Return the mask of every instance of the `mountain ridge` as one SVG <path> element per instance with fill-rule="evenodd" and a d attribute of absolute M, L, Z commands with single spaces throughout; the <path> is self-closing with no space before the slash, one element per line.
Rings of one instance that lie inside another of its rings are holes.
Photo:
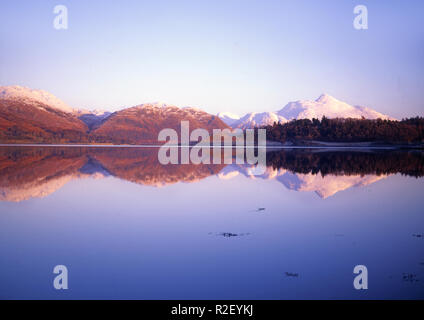
<path fill-rule="evenodd" d="M 272 112 L 250 112 L 241 117 L 236 114 L 228 112 L 221 112 L 216 115 L 210 114 L 199 108 L 191 107 L 180 107 L 162 102 L 145 103 L 112 112 L 101 110 L 90 111 L 85 109 L 72 108 L 52 94 L 44 90 L 36 90 L 20 86 L 0 86 L 0 141 L 16 143 L 17 142 L 73 142 L 126 143 L 130 144 L 157 143 L 157 135 L 159 130 L 165 128 L 172 128 L 179 131 L 181 120 L 189 121 L 191 129 L 204 128 L 210 132 L 214 129 L 235 128 L 245 129 L 302 119 L 340 118 L 394 119 L 386 115 L 367 107 L 350 105 L 325 93 L 321 95 L 315 100 L 301 100 L 289 102 L 282 109 Z"/>
<path fill-rule="evenodd" d="M 226 118 L 220 118 L 233 128 L 242 128 L 244 129 L 274 124 L 272 122 L 283 123 L 292 120 L 308 119 L 312 120 L 313 118 L 320 119 L 324 116 L 328 118 L 355 118 L 360 119 L 363 117 L 367 119 L 382 119 L 397 120 L 367 107 L 350 105 L 331 96 L 325 93 L 319 96 L 316 100 L 301 100 L 289 102 L 282 109 L 272 112 L 251 112 L 239 118 L 239 121 L 228 122 Z M 221 111 L 217 116 L 227 113 Z"/>
<path fill-rule="evenodd" d="M 2 86 L 0 90 L 0 142 L 16 143 L 89 143 L 126 144 L 158 144 L 158 136 L 160 129 L 171 128 L 179 132 L 181 128 L 181 121 L 189 121 L 190 130 L 201 128 L 208 130 L 211 134 L 213 129 L 224 129 L 229 127 L 217 117 L 198 108 L 186 107 L 181 108 L 163 103 L 146 103 L 123 109 L 112 113 L 104 111 L 90 111 L 83 109 L 75 109 L 70 107 L 53 95 L 43 90 L 36 90 L 19 86 Z"/>

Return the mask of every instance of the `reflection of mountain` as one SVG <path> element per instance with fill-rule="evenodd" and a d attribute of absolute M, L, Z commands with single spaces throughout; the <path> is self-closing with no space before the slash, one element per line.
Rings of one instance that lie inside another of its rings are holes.
<path fill-rule="evenodd" d="M 268 165 L 266 172 L 262 175 L 253 175 L 252 172 L 253 167 L 251 166 L 229 165 L 218 175 L 220 179 L 230 179 L 240 174 L 241 174 L 251 179 L 256 179 L 275 180 L 281 183 L 290 190 L 301 191 L 314 191 L 322 198 L 326 198 L 333 195 L 338 192 L 349 188 L 369 185 L 386 177 L 386 175 L 362 175 L 358 174 L 354 175 L 341 175 L 329 174 L 324 176 L 320 174 L 315 174 L 309 173 L 305 174 L 299 173 L 294 173 L 282 168 L 278 169 Z"/>
<path fill-rule="evenodd" d="M 110 175 L 143 185 L 160 186 L 181 182 L 194 182 L 218 173 L 225 165 L 161 165 L 157 160 L 158 148 L 117 148 L 63 147 L 5 147 L 0 149 L 0 200 L 7 201 L 20 201 L 35 197 L 44 197 L 54 192 L 73 179 L 90 177 L 99 178 Z"/>
<path fill-rule="evenodd" d="M 196 165 L 192 164 L 180 165 L 163 165 L 158 162 L 157 149 L 147 148 L 120 148 L 119 152 L 113 148 L 95 148 L 90 150 L 90 155 L 101 163 L 103 167 L 111 174 L 119 178 L 140 184 L 155 186 L 162 186 L 179 182 L 193 182 L 198 181 L 207 177 L 218 173 L 226 165 Z"/>
<path fill-rule="evenodd" d="M 212 175 L 217 175 L 221 179 L 230 179 L 240 174 L 253 179 L 265 179 L 278 181 L 288 188 L 297 191 L 316 191 L 320 197 L 326 198 L 338 192 L 355 186 L 365 186 L 375 182 L 391 174 L 398 173 L 420 177 L 424 176 L 424 156 L 422 152 L 383 151 L 377 152 L 356 152 L 288 150 L 267 153 L 267 170 L 262 176 L 253 176 L 253 166 L 241 165 L 161 165 L 157 159 L 158 148 L 56 147 L 1 147 L 0 152 L 0 201 L 20 201 L 34 197 L 44 197 L 59 189 L 69 181 L 88 177 L 97 178 L 112 176 L 139 184 L 153 186 L 162 186 L 179 182 L 195 182 Z"/>
<path fill-rule="evenodd" d="M 225 168 L 218 176 L 222 179 L 231 179 L 240 173 L 251 179 L 260 179 L 275 180 L 281 183 L 289 189 L 299 191 L 314 191 L 322 198 L 326 198 L 340 191 L 353 187 L 361 187 L 371 184 L 384 178 L 391 174 L 399 173 L 417 177 L 424 177 L 424 154 L 420 152 L 388 151 L 358 151 L 354 152 L 319 150 L 315 151 L 307 150 L 287 150 L 267 153 L 267 170 L 263 175 L 257 176 L 253 175 L 253 166 L 247 166 L 231 165 Z"/>
<path fill-rule="evenodd" d="M 31 197 L 44 197 L 60 188 L 66 183 L 79 175 L 78 169 L 83 166 L 86 161 L 77 148 L 72 148 L 65 152 L 61 149 L 55 148 L 0 148 L 0 200 L 17 201 L 25 200 Z"/>
<path fill-rule="evenodd" d="M 295 174 L 287 172 L 287 173 L 277 179 L 277 180 L 281 182 L 289 189 L 299 191 L 314 191 L 322 198 L 326 198 L 333 195 L 338 192 L 353 187 L 362 187 L 378 181 L 386 177 L 385 175 L 378 176 L 376 175 L 367 175 L 363 176 L 359 175 L 348 175 L 344 176 L 330 175 L 323 176 L 319 174 L 318 175 L 310 174 Z"/>

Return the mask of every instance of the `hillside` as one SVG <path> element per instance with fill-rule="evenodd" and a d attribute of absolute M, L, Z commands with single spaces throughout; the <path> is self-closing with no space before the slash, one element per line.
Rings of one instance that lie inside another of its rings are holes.
<path fill-rule="evenodd" d="M 119 143 L 139 144 L 143 143 L 150 144 L 158 144 L 158 135 L 160 131 L 165 128 L 171 128 L 175 130 L 180 134 L 181 121 L 189 121 L 190 131 L 199 128 L 207 129 L 211 135 L 213 129 L 223 129 L 229 127 L 216 116 L 211 115 L 201 110 L 192 108 L 179 108 L 174 106 L 151 104 L 144 104 L 142 105 L 129 108 L 114 113 L 107 118 L 96 128 L 90 134 L 90 140 L 103 143 Z"/>
<path fill-rule="evenodd" d="M 125 109 L 112 113 L 101 111 L 91 111 L 71 108 L 53 95 L 43 90 L 35 90 L 18 86 L 0 87 L 0 143 L 99 143 L 122 144 L 158 144 L 158 134 L 162 129 L 171 128 L 179 133 L 181 121 L 189 121 L 191 131 L 197 128 L 207 129 L 211 135 L 213 129 L 222 129 L 229 127 L 217 117 L 195 108 L 180 108 L 163 104 L 145 104 Z"/>
<path fill-rule="evenodd" d="M 87 132 L 88 128 L 83 122 L 71 114 L 38 102 L 23 100 L 24 101 L 14 100 L 0 99 L 0 142 L 7 143 L 69 143 L 88 142 Z"/>

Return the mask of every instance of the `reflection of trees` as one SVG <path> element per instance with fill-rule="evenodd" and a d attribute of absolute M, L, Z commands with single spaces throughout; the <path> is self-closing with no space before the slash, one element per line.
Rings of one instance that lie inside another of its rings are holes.
<path fill-rule="evenodd" d="M 382 150 L 365 152 L 355 151 L 312 151 L 306 150 L 286 150 L 267 153 L 267 166 L 271 166 L 275 168 L 283 168 L 296 173 L 311 173 L 315 174 L 320 173 L 323 175 L 332 174 L 338 175 L 377 174 L 375 175 L 400 173 L 406 175 L 417 177 L 424 177 L 424 153 L 419 151 L 404 151 Z"/>

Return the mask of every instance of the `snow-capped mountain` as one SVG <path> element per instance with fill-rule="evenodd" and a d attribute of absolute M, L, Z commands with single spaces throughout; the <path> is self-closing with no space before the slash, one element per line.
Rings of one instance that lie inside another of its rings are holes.
<path fill-rule="evenodd" d="M 89 114 L 92 115 L 99 117 L 104 117 L 102 118 L 109 116 L 112 112 L 107 111 L 102 109 L 95 109 L 93 110 L 83 109 L 77 108 L 79 109 L 74 109 L 74 112 L 77 116 Z"/>
<path fill-rule="evenodd" d="M 46 112 L 51 114 L 59 111 L 66 114 L 66 117 L 71 118 L 76 117 L 87 125 L 89 129 L 100 124 L 104 120 L 112 113 L 104 110 L 95 110 L 91 111 L 86 109 L 77 109 L 71 107 L 52 94 L 44 90 L 37 90 L 19 86 L 2 86 L 0 89 L 0 101 L 8 101 L 22 106 L 31 107 L 39 112 Z M 44 113 L 37 118 L 40 119 L 47 119 L 46 113 Z M 26 116 L 29 116 L 30 114 L 35 112 L 28 111 Z M 53 116 L 59 116 L 57 113 Z"/>
<path fill-rule="evenodd" d="M 32 103 L 36 102 L 64 112 L 70 113 L 74 113 L 76 109 L 74 109 L 69 106 L 52 94 L 44 90 L 36 90 L 25 87 L 19 86 L 0 86 L 0 99 L 9 100 L 19 101 L 27 103 Z"/>
<path fill-rule="evenodd" d="M 158 144 L 158 135 L 161 129 L 166 128 L 171 128 L 180 133 L 182 121 L 188 121 L 190 130 L 201 128 L 208 130 L 211 134 L 214 129 L 224 129 L 229 127 L 218 117 L 210 114 L 197 108 L 188 107 L 180 108 L 175 106 L 163 104 L 147 103 L 125 109 L 115 112 L 108 117 L 98 126 L 94 126 L 90 134 L 96 141 L 100 141 L 112 143 L 119 143 L 140 144 Z"/>
<path fill-rule="evenodd" d="M 240 117 L 235 114 L 224 112 L 212 115 L 198 108 L 188 107 L 181 108 L 161 102 L 147 103 L 124 109 L 112 113 L 101 110 L 90 111 L 85 109 L 72 108 L 49 92 L 42 90 L 35 90 L 20 86 L 0 86 L 0 140 L 18 142 L 64 142 L 95 141 L 105 143 L 151 143 L 156 140 L 158 131 L 162 128 L 174 128 L 178 131 L 182 120 L 190 121 L 190 128 L 219 129 L 231 127 L 244 129 L 279 123 L 284 123 L 292 119 L 316 118 L 320 119 L 324 116 L 331 118 L 344 118 L 393 119 L 370 108 L 349 105 L 326 94 L 321 95 L 316 101 L 303 100 L 289 103 L 279 111 L 273 112 L 252 112 Z"/>
<path fill-rule="evenodd" d="M 378 112 L 370 108 L 359 106 L 353 106 L 339 100 L 327 94 L 322 94 L 319 98 L 314 101 L 308 100 L 301 100 L 289 103 L 279 111 L 257 113 L 255 112 L 249 113 L 237 120 L 231 121 L 227 121 L 228 113 L 218 113 L 218 117 L 232 127 L 245 129 L 250 128 L 273 124 L 274 122 L 281 123 L 294 119 L 311 119 L 315 118 L 320 119 L 324 116 L 328 118 L 354 118 L 379 119 L 377 118 L 396 120 L 386 115 Z"/>
<path fill-rule="evenodd" d="M 148 103 L 120 110 L 112 113 L 101 110 L 92 111 L 72 108 L 53 95 L 43 90 L 35 90 L 19 86 L 0 87 L 0 142 L 25 143 L 31 142 L 46 143 L 93 142 L 123 144 L 129 144 L 158 143 L 158 134 L 162 128 L 172 128 L 180 132 L 181 121 L 189 121 L 191 131 L 198 128 L 207 129 L 212 133 L 213 129 L 223 129 L 228 127 L 219 117 L 210 114 L 198 108 L 188 107 L 181 108 L 161 102 Z"/>
<path fill-rule="evenodd" d="M 358 118 L 375 119 L 379 118 L 384 119 L 390 119 L 390 117 L 366 107 L 353 106 L 339 100 L 327 94 L 322 94 L 319 98 L 314 101 L 306 100 L 302 100 L 294 102 L 290 102 L 283 108 L 277 112 L 277 114 L 284 117 L 289 120 L 294 119 L 310 119 L 315 118 L 320 119 L 324 116 L 328 118 Z"/>
<path fill-rule="evenodd" d="M 244 129 L 257 127 L 265 125 L 272 125 L 274 122 L 279 123 L 283 123 L 287 121 L 284 117 L 277 114 L 273 112 L 265 112 L 259 113 L 253 112 L 247 114 L 238 120 L 232 123 L 231 127 Z"/>
<path fill-rule="evenodd" d="M 13 86 L 9 87 L 0 87 L 0 141 L 10 143 L 51 143 L 78 142 L 87 141 L 87 127 L 85 123 L 78 118 L 70 107 L 54 96 L 47 92 L 42 90 L 33 90 L 18 86 Z"/>
<path fill-rule="evenodd" d="M 44 90 L 40 90 L 32 89 L 25 87 L 16 85 L 14 86 L 0 86 L 0 100 L 12 100 L 16 102 L 22 102 L 28 104 L 42 104 L 37 107 L 42 109 L 46 106 L 63 112 L 70 113 L 78 117 L 84 115 L 91 115 L 97 117 L 104 118 L 110 115 L 111 113 L 104 110 L 96 109 L 92 111 L 90 110 L 79 108 L 73 108 L 68 105 L 64 102 L 52 94 Z"/>
<path fill-rule="evenodd" d="M 234 122 L 240 120 L 240 116 L 237 115 L 229 112 L 219 112 L 217 115 L 223 122 L 230 126 L 232 126 Z"/>

